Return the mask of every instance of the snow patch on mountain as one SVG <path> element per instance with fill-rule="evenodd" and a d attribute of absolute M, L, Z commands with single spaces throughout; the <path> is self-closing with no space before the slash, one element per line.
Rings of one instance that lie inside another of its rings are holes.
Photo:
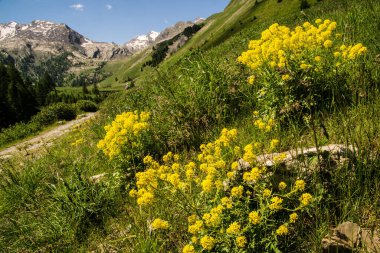
<path fill-rule="evenodd" d="M 140 35 L 126 43 L 124 46 L 134 52 L 136 52 L 144 49 L 150 46 L 154 43 L 156 39 L 159 35 L 160 33 L 158 32 L 152 31 L 147 34 L 143 35 Z"/>
<path fill-rule="evenodd" d="M 15 36 L 17 27 L 18 24 L 15 22 L 11 22 L 9 23 L 4 25 L 0 24 L 0 41 L 6 38 L 12 37 Z"/>

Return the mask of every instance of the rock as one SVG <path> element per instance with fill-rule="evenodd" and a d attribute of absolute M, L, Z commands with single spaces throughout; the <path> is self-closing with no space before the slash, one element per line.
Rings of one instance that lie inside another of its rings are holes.
<path fill-rule="evenodd" d="M 372 232 L 371 230 L 363 228 L 363 229 L 355 223 L 351 222 L 344 222 L 334 229 L 332 229 L 332 232 L 324 238 L 322 240 L 322 247 L 324 253 L 350 253 L 354 251 L 357 252 L 376 253 L 380 253 L 380 240 L 377 232 Z"/>
<path fill-rule="evenodd" d="M 322 239 L 323 252 L 326 253 L 332 252 L 337 253 L 345 253 L 352 252 L 353 249 L 359 245 L 360 231 L 360 226 L 354 223 L 350 222 L 346 222 L 341 224 L 336 228 L 332 230 L 332 234 Z"/>
<path fill-rule="evenodd" d="M 365 252 L 372 253 L 380 253 L 380 240 L 379 235 L 376 231 L 372 231 L 369 229 L 362 229 L 361 238 L 362 247 Z"/>
<path fill-rule="evenodd" d="M 91 176 L 89 179 L 90 182 L 94 183 L 98 183 L 108 174 L 106 173 L 101 173 L 103 174 L 94 175 L 96 176 Z"/>

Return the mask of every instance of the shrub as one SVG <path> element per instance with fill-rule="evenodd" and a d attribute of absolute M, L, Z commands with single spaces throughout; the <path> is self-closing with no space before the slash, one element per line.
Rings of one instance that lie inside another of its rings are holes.
<path fill-rule="evenodd" d="M 276 23 L 272 25 L 266 30 L 262 32 L 260 39 L 250 41 L 248 51 L 242 53 L 238 60 L 249 67 L 253 73 L 248 79 L 249 84 L 256 84 L 259 90 L 257 94 L 258 104 L 261 110 L 276 117 L 286 117 L 301 114 L 306 116 L 333 106 L 339 106 L 349 103 L 350 94 L 354 91 L 355 87 L 350 87 L 347 81 L 351 73 L 355 72 L 361 56 L 366 53 L 366 48 L 361 43 L 354 45 L 345 45 L 341 34 L 335 32 L 338 23 L 327 20 L 316 19 L 316 25 L 306 22 L 302 26 L 297 26 L 294 30 Z"/>
<path fill-rule="evenodd" d="M 76 118 L 76 111 L 73 105 L 68 104 L 64 103 L 58 103 L 48 107 L 47 110 L 51 110 L 56 116 L 58 120 L 72 120 Z"/>
<path fill-rule="evenodd" d="M 237 129 L 224 129 L 216 141 L 200 147 L 201 151 L 195 160 L 186 163 L 180 161 L 181 157 L 170 152 L 164 156 L 161 163 L 148 156 L 143 159 L 147 170 L 136 174 L 136 189 L 130 190 L 130 196 L 135 197 L 138 205 L 150 218 L 155 219 L 151 226 L 155 226 L 157 220 L 165 223 L 164 229 L 174 234 L 187 234 L 189 244 L 183 248 L 183 252 L 248 252 L 265 249 L 276 252 L 286 247 L 286 240 L 297 237 L 297 225 L 306 213 L 313 210 L 313 206 L 318 202 L 319 196 L 313 196 L 307 192 L 306 182 L 302 179 L 288 178 L 280 181 L 275 173 L 276 167 L 269 169 L 262 165 L 256 158 L 255 153 L 263 151 L 261 144 L 254 142 L 243 147 L 237 145 Z M 167 240 L 171 235 L 161 236 L 157 228 L 154 232 L 158 240 Z M 278 140 L 274 139 L 268 149 L 273 150 L 278 144 Z M 287 156 L 279 155 L 273 159 L 277 163 L 283 160 Z M 249 167 L 243 168 L 240 156 L 249 163 Z M 160 208 L 170 204 L 170 208 L 166 212 Z M 187 219 L 188 227 L 183 226 Z"/>
<path fill-rule="evenodd" d="M 57 117 L 54 111 L 50 110 L 49 107 L 45 107 L 38 113 L 34 116 L 32 117 L 31 122 L 33 122 L 40 125 L 41 126 L 46 126 L 52 124 L 57 121 Z"/>
<path fill-rule="evenodd" d="M 77 102 L 75 106 L 76 106 L 77 110 L 85 112 L 96 112 L 98 110 L 98 106 L 94 102 L 87 100 L 81 100 Z"/>
<path fill-rule="evenodd" d="M 133 164 L 136 165 L 135 162 L 140 160 L 143 158 L 144 154 L 148 148 L 150 141 L 149 130 L 150 126 L 149 122 L 150 116 L 150 112 L 143 112 L 139 113 L 136 111 L 134 112 L 128 112 L 118 115 L 112 123 L 104 127 L 106 134 L 103 140 L 99 140 L 98 146 L 110 160 L 116 159 L 127 165 Z"/>
<path fill-rule="evenodd" d="M 56 104 L 46 107 L 43 108 L 38 114 L 33 117 L 31 121 L 41 125 L 42 126 L 46 126 L 55 122 L 58 120 L 72 120 L 76 118 L 76 112 L 75 108 L 71 105 L 63 103 L 56 103 Z"/>

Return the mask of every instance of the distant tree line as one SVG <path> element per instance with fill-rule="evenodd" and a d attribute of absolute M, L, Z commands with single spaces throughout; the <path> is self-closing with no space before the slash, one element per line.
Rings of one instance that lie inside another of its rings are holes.
<path fill-rule="evenodd" d="M 71 94 L 59 93 L 56 90 L 56 83 L 50 75 L 46 72 L 36 81 L 33 83 L 29 77 L 22 78 L 21 73 L 16 68 L 14 64 L 5 65 L 0 63 L 0 129 L 21 121 L 27 121 L 43 107 L 58 102 L 74 103 L 81 99 L 90 100 L 98 102 L 104 99 L 99 95 L 99 91 L 95 83 L 92 92 L 92 96 L 86 88 L 86 92 L 82 94 L 80 93 L 75 95 Z"/>
<path fill-rule="evenodd" d="M 38 111 L 38 103 L 36 97 L 36 91 L 30 83 L 28 83 L 28 80 L 24 81 L 21 76 L 19 72 L 13 64 L 6 66 L 0 63 L 0 128 L 6 127 L 16 122 L 21 121 L 27 120 Z"/>

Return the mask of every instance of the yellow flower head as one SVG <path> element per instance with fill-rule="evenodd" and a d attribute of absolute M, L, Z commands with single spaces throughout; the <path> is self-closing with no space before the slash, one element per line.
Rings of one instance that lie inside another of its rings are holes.
<path fill-rule="evenodd" d="M 282 205 L 283 199 L 279 197 L 276 196 L 271 199 L 271 204 L 269 205 L 269 209 L 274 211 L 278 210 L 282 208 Z"/>
<path fill-rule="evenodd" d="M 203 228 L 203 221 L 197 220 L 199 221 L 197 221 L 192 225 L 188 226 L 188 232 L 192 234 L 196 234 L 202 230 Z"/>
<path fill-rule="evenodd" d="M 308 193 L 304 193 L 304 195 L 303 193 L 299 199 L 301 203 L 302 206 L 306 206 L 309 205 L 309 204 L 312 200 L 313 199 L 312 195 Z"/>
<path fill-rule="evenodd" d="M 288 74 L 284 74 L 286 75 L 282 75 L 281 77 L 283 81 L 291 80 L 290 79 L 290 75 Z"/>
<path fill-rule="evenodd" d="M 256 225 L 260 223 L 261 218 L 258 212 L 257 211 L 253 211 L 249 213 L 249 221 L 254 225 Z"/>
<path fill-rule="evenodd" d="M 231 190 L 231 196 L 234 197 L 238 197 L 236 198 L 242 197 L 244 191 L 244 187 L 240 185 L 241 186 L 233 187 Z"/>
<path fill-rule="evenodd" d="M 188 218 L 188 223 L 190 224 L 194 224 L 196 222 L 197 218 L 198 217 L 194 214 L 189 216 L 188 216 L 187 220 Z"/>
<path fill-rule="evenodd" d="M 185 253 L 195 253 L 195 251 L 194 246 L 190 245 L 187 245 L 183 248 L 182 252 Z"/>
<path fill-rule="evenodd" d="M 289 220 L 290 223 L 295 223 L 297 221 L 298 217 L 297 213 L 292 213 L 291 215 L 290 213 Z"/>
<path fill-rule="evenodd" d="M 151 229 L 154 230 L 163 229 L 167 229 L 169 228 L 169 224 L 168 221 L 167 221 L 160 219 L 155 219 L 151 224 Z"/>
<path fill-rule="evenodd" d="M 276 230 L 276 234 L 281 236 L 283 235 L 287 235 L 289 231 L 288 230 L 287 226 L 286 225 L 282 225 Z"/>
<path fill-rule="evenodd" d="M 245 236 L 238 236 L 236 239 L 236 243 L 237 247 L 242 248 L 244 248 L 247 243 L 247 240 Z"/>
<path fill-rule="evenodd" d="M 228 234 L 232 234 L 236 235 L 240 233 L 240 231 L 241 227 L 239 223 L 235 222 L 234 222 L 227 228 L 226 233 Z"/>
<path fill-rule="evenodd" d="M 294 188 L 294 190 L 299 191 L 304 191 L 306 186 L 306 184 L 304 180 L 296 180 Z"/>
<path fill-rule="evenodd" d="M 282 182 L 279 183 L 279 188 L 280 190 L 284 190 L 287 186 L 287 184 L 286 183 L 282 181 Z"/>
<path fill-rule="evenodd" d="M 202 237 L 200 241 L 201 246 L 206 250 L 212 250 L 215 245 L 216 241 L 213 237 L 209 236 L 205 235 L 207 236 Z"/>
<path fill-rule="evenodd" d="M 270 197 L 272 192 L 271 191 L 270 189 L 264 189 L 263 192 L 263 197 L 266 198 Z"/>
<path fill-rule="evenodd" d="M 317 62 L 319 62 L 323 59 L 322 58 L 321 56 L 317 56 L 313 59 Z"/>
<path fill-rule="evenodd" d="M 327 48 L 331 48 L 333 46 L 333 42 L 330 40 L 326 40 L 324 43 L 324 47 Z"/>
<path fill-rule="evenodd" d="M 227 197 L 225 197 L 221 199 L 221 201 L 222 205 L 226 207 L 227 209 L 231 209 L 233 207 L 233 203 L 231 199 Z"/>
<path fill-rule="evenodd" d="M 248 78 L 248 83 L 251 85 L 253 85 L 255 81 L 255 75 L 254 77 L 253 75 Z"/>

